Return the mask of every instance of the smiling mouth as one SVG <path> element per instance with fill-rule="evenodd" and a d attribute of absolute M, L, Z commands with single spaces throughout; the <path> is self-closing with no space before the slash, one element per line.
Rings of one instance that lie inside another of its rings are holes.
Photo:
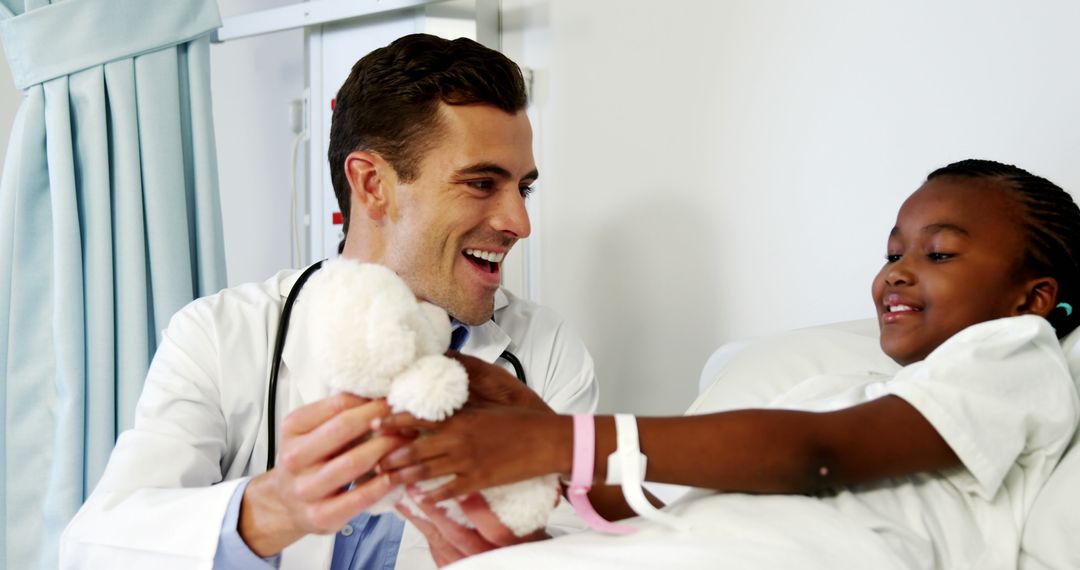
<path fill-rule="evenodd" d="M 908 312 L 919 312 L 923 309 L 919 308 L 913 307 L 906 305 L 901 304 L 897 305 L 889 305 L 885 307 L 885 313 Z"/>
<path fill-rule="evenodd" d="M 495 274 L 499 272 L 500 265 L 506 254 L 502 252 L 495 252 L 476 249 L 467 249 L 463 251 L 464 257 L 471 263 L 479 269 L 488 273 Z"/>

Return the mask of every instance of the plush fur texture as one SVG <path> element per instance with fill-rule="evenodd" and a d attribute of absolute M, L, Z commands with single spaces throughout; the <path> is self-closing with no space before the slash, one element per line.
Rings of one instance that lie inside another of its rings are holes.
<path fill-rule="evenodd" d="M 392 271 L 382 266 L 339 258 L 328 263 L 310 279 L 304 294 L 308 318 L 314 319 L 308 341 L 317 371 L 309 371 L 307 381 L 323 382 L 323 395 L 345 391 L 369 398 L 386 398 L 394 412 L 407 412 L 421 419 L 441 421 L 463 406 L 468 396 L 468 379 L 464 369 L 458 362 L 442 355 L 449 346 L 451 329 L 448 315 L 440 308 L 417 300 L 407 285 Z M 495 514 L 516 536 L 523 536 L 544 527 L 558 496 L 557 478 L 553 475 L 486 490 L 482 493 Z M 420 513 L 399 488 L 368 510 L 375 513 L 392 510 L 394 504 L 403 499 L 414 512 Z M 440 502 L 450 517 L 462 524 L 469 525 L 456 501 Z M 432 489 L 446 482 L 449 477 L 423 482 L 421 488 Z"/>

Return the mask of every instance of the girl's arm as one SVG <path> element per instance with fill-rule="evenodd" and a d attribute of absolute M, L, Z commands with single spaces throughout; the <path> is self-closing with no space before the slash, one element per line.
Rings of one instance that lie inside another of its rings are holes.
<path fill-rule="evenodd" d="M 638 419 L 641 451 L 648 456 L 647 480 L 736 492 L 765 493 L 809 493 L 837 486 L 958 466 L 958 457 L 917 410 L 899 397 L 889 396 L 860 405 L 828 413 L 750 409 L 696 416 Z M 381 429 L 416 428 L 432 432 L 386 457 L 380 464 L 394 482 L 410 483 L 452 473 L 459 477 L 427 495 L 432 502 L 548 473 L 570 474 L 573 448 L 572 418 L 534 409 L 489 406 L 464 409 L 442 423 L 423 422 L 401 414 L 382 419 Z M 609 416 L 596 416 L 595 482 L 605 481 L 607 456 L 615 450 L 614 420 Z M 630 514 L 617 490 L 600 487 L 590 496 L 600 513 L 613 518 Z"/>

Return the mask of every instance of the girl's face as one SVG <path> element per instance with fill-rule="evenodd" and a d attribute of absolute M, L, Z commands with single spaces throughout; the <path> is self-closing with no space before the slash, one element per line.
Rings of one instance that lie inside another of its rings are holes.
<path fill-rule="evenodd" d="M 907 199 L 900 210 L 888 240 L 886 262 L 873 282 L 872 291 L 881 330 L 881 345 L 886 354 L 902 365 L 921 360 L 951 336 L 975 323 L 1026 313 L 1029 274 L 1022 266 L 1025 243 L 1020 202 L 996 182 L 954 177 L 940 177 L 927 182 Z"/>

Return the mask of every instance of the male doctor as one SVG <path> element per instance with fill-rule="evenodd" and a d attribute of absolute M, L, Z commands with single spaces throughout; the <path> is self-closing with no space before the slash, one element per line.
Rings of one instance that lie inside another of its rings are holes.
<path fill-rule="evenodd" d="M 277 462 L 266 471 L 269 419 L 267 382 L 282 308 L 300 273 L 289 269 L 260 284 L 241 285 L 191 303 L 172 318 L 151 365 L 136 412 L 135 427 L 121 435 L 100 483 L 66 530 L 61 545 L 62 568 L 287 568 L 378 569 L 432 567 L 433 561 L 421 535 L 395 515 L 369 516 L 363 510 L 390 491 L 386 476 L 378 475 L 350 488 L 349 483 L 369 476 L 378 460 L 404 443 L 402 438 L 383 435 L 366 439 L 372 419 L 387 414 L 386 403 L 339 395 L 301 406 L 307 389 L 298 371 L 312 369 L 303 345 L 303 295 L 299 293 L 281 358 L 276 399 Z M 593 411 L 598 395 L 590 354 L 554 313 L 500 290 L 500 263 L 514 244 L 531 232 L 524 202 L 538 176 L 533 158 L 524 84 L 519 68 L 503 55 L 466 39 L 449 41 L 426 35 L 407 36 L 360 59 L 337 95 L 328 148 L 333 182 L 346 227 L 342 256 L 386 265 L 401 275 L 419 297 L 444 307 L 455 320 L 455 341 L 461 352 L 494 363 L 507 348 L 521 360 L 529 387 L 559 413 Z M 539 400 L 509 391 L 499 395 L 471 386 L 480 395 L 512 405 L 535 405 Z"/>

